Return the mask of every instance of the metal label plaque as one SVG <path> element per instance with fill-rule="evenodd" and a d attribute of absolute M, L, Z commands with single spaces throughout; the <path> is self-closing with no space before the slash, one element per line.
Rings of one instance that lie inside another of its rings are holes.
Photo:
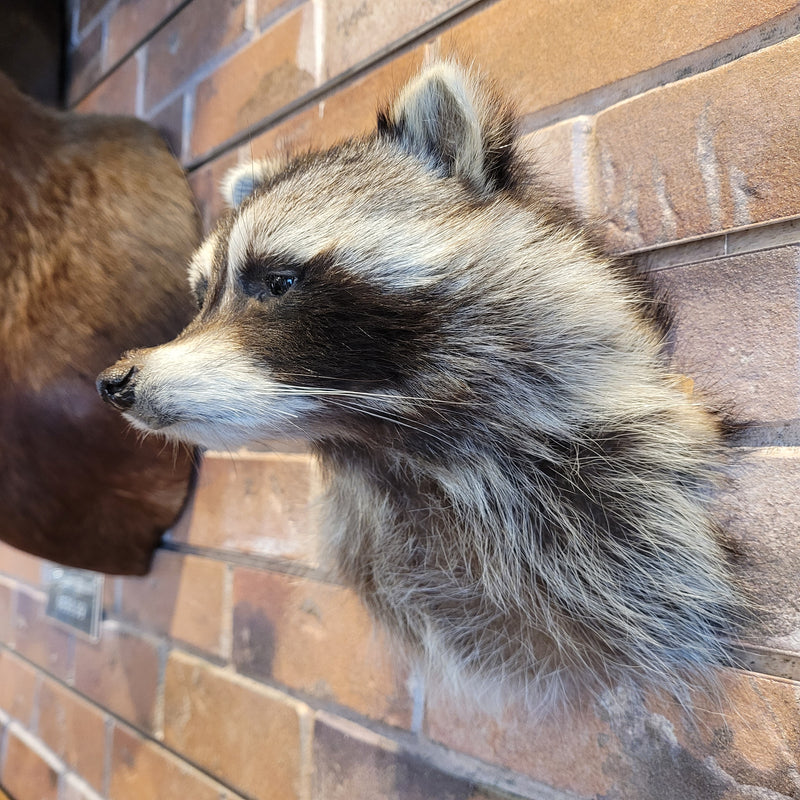
<path fill-rule="evenodd" d="M 86 635 L 96 642 L 99 638 L 103 595 L 104 575 L 95 572 L 57 566 L 48 566 L 46 580 L 48 598 L 45 612 L 47 616 L 70 628 Z"/>

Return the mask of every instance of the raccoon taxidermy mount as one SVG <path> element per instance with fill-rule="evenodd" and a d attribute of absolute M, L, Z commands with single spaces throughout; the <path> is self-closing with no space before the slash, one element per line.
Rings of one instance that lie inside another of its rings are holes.
<path fill-rule="evenodd" d="M 128 353 L 99 377 L 99 392 L 139 429 L 214 448 L 230 448 L 280 436 L 305 437 L 324 466 L 330 503 L 328 535 L 339 571 L 380 622 L 433 674 L 459 685 L 499 686 L 536 699 L 587 686 L 596 691 L 626 679 L 675 691 L 730 659 L 727 643 L 744 612 L 708 503 L 724 456 L 717 420 L 683 393 L 669 370 L 654 305 L 642 282 L 602 253 L 574 216 L 557 203 L 517 157 L 513 114 L 489 86 L 453 62 L 428 66 L 379 116 L 376 133 L 279 164 L 262 162 L 235 169 L 224 187 L 235 208 L 198 249 L 188 271 L 200 313 L 179 337 L 163 346 Z"/>

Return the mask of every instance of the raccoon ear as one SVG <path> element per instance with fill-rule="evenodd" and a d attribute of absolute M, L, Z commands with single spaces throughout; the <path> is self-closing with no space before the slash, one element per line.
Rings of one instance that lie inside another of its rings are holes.
<path fill-rule="evenodd" d="M 515 122 L 513 110 L 496 96 L 491 87 L 454 62 L 439 62 L 427 68 L 404 88 L 391 106 L 378 114 L 378 135 L 395 140 L 405 150 L 425 162 L 431 170 L 442 176 L 455 176 L 465 181 L 482 195 L 507 187 L 511 184 L 514 152 Z"/>
<path fill-rule="evenodd" d="M 262 184 L 279 171 L 280 167 L 278 163 L 268 159 L 239 164 L 228 171 L 220 184 L 220 190 L 227 205 L 231 208 L 236 208 Z"/>

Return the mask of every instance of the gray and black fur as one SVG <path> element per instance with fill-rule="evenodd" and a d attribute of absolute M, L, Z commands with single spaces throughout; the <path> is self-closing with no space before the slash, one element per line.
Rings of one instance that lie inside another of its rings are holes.
<path fill-rule="evenodd" d="M 724 458 L 717 420 L 683 392 L 668 367 L 653 301 L 641 281 L 604 255 L 573 215 L 555 201 L 516 154 L 514 116 L 487 84 L 447 61 L 427 68 L 379 115 L 377 133 L 279 164 L 265 162 L 236 169 L 226 183 L 227 196 L 248 195 L 208 238 L 191 263 L 190 278 L 202 310 L 180 337 L 162 347 L 130 353 L 100 377 L 100 391 L 138 427 L 211 447 L 237 446 L 281 435 L 308 439 L 327 476 L 330 506 L 328 538 L 340 572 L 382 624 L 435 676 L 457 687 L 485 685 L 538 700 L 630 679 L 676 692 L 730 660 L 727 642 L 746 615 L 709 507 Z"/>

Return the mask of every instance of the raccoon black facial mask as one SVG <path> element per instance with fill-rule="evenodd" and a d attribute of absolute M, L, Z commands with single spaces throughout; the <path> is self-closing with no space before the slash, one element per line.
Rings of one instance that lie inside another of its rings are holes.
<path fill-rule="evenodd" d="M 102 394 L 113 403 L 124 392 L 126 415 L 135 426 L 206 446 L 226 448 L 279 436 L 303 436 L 310 442 L 327 475 L 330 510 L 326 536 L 338 568 L 376 617 L 432 675 L 464 687 L 474 681 L 533 699 L 630 680 L 675 690 L 730 659 L 725 644 L 745 615 L 708 507 L 724 453 L 715 419 L 683 393 L 669 371 L 645 286 L 602 254 L 570 213 L 556 204 L 516 155 L 512 113 L 487 86 L 452 63 L 438 63 L 419 75 L 380 116 L 377 133 L 281 165 L 263 162 L 233 171 L 225 188 L 236 208 L 207 239 L 190 265 L 190 282 L 204 302 L 199 316 L 173 343 L 129 354 L 99 379 Z"/>

